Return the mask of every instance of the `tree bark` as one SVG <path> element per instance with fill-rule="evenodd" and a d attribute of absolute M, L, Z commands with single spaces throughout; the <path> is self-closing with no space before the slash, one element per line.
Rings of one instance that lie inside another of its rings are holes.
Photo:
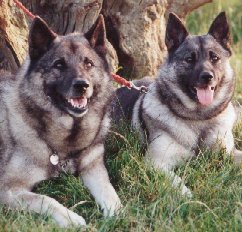
<path fill-rule="evenodd" d="M 213 1 L 211 0 L 168 0 L 168 4 L 166 12 L 166 14 L 167 16 L 169 12 L 173 12 L 177 14 L 179 17 L 184 19 L 188 13 L 194 10 L 207 3 L 211 3 Z"/>
<path fill-rule="evenodd" d="M 0 69 L 5 69 L 9 71 L 16 72 L 18 68 L 25 58 L 27 50 L 27 44 L 28 28 L 24 14 L 17 8 L 16 8 L 14 3 L 10 0 L 1 0 L 0 3 Z"/>
<path fill-rule="evenodd" d="M 133 79 L 149 75 L 150 76 L 156 75 L 158 68 L 163 61 L 166 54 L 166 47 L 164 41 L 166 20 L 169 12 L 175 12 L 179 17 L 183 18 L 191 11 L 206 3 L 213 1 L 211 0 L 22 0 L 22 2 L 33 14 L 38 15 L 45 19 L 52 29 L 57 33 L 62 35 L 76 31 L 81 32 L 86 32 L 93 24 L 100 13 L 104 14 L 107 32 L 107 38 L 112 44 L 108 43 L 108 58 L 113 70 L 117 69 L 117 62 L 122 68 L 120 74 Z M 7 9 L 9 13 L 14 7 L 9 7 L 5 4 L 13 0 L 4 0 L 0 8 Z M 11 20 L 0 14 L 0 19 L 5 18 L 9 25 Z M 19 24 L 19 33 L 22 34 L 23 26 Z M 18 23 L 23 19 L 18 15 L 19 19 Z M 15 46 L 12 51 L 17 51 Z M 5 43 L 0 42 L 0 46 Z M 5 33 L 2 37 L 6 37 Z"/>
<path fill-rule="evenodd" d="M 107 25 L 108 39 L 110 40 L 118 54 L 119 62 L 120 66 L 122 67 L 121 72 L 122 75 L 129 76 L 133 78 L 139 78 L 148 75 L 154 75 L 163 60 L 165 48 L 164 39 L 164 35 L 165 31 L 164 27 L 166 22 L 164 17 L 165 11 L 167 5 L 165 1 L 161 0 L 154 1 L 150 0 L 137 1 L 133 0 L 104 0 L 103 12 L 106 20 Z"/>
<path fill-rule="evenodd" d="M 101 11 L 102 7 L 102 0 L 22 0 L 21 2 L 33 13 L 43 18 L 56 33 L 63 35 L 74 32 L 74 31 L 85 32 L 93 25 Z"/>
<path fill-rule="evenodd" d="M 146 0 L 104 0 L 103 7 L 103 12 L 105 16 L 107 25 L 108 37 L 117 52 L 119 60 L 119 64 L 123 67 L 123 75 L 127 74 L 133 78 L 140 78 L 147 75 L 152 76 L 156 75 L 158 68 L 163 61 L 166 54 L 166 47 L 164 42 L 165 34 L 166 20 L 169 12 L 173 11 L 183 18 L 191 11 L 208 2 L 213 0 Z"/>

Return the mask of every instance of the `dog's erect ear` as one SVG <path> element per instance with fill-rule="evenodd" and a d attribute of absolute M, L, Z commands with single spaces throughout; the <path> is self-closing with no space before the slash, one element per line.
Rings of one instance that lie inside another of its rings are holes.
<path fill-rule="evenodd" d="M 231 41 L 229 25 L 227 20 L 225 12 L 221 12 L 215 19 L 209 29 L 208 34 L 212 35 L 216 40 L 219 43 L 228 51 L 229 51 L 231 55 Z"/>
<path fill-rule="evenodd" d="M 106 53 L 106 32 L 104 20 L 103 15 L 100 14 L 94 25 L 89 29 L 89 31 L 84 34 L 86 35 L 84 35 L 89 42 L 92 48 L 94 48 L 97 52 L 105 55 Z"/>
<path fill-rule="evenodd" d="M 39 58 L 48 50 L 50 46 L 53 41 L 57 36 L 48 26 L 44 20 L 39 17 L 35 17 L 35 18 L 31 26 L 30 32 L 29 35 L 29 55 L 31 59 L 31 60 L 35 60 Z"/>
<path fill-rule="evenodd" d="M 184 25 L 178 17 L 174 13 L 170 13 L 169 16 L 167 25 L 166 30 L 165 42 L 169 53 L 175 51 L 185 39 L 188 35 L 188 33 Z"/>

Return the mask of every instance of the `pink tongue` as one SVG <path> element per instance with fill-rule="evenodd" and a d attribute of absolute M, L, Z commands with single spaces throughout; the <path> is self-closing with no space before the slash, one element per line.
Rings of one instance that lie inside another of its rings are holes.
<path fill-rule="evenodd" d="M 199 102 L 203 105 L 210 105 L 213 101 L 214 90 L 211 89 L 211 87 L 207 87 L 206 89 L 204 88 L 196 88 L 197 90 L 197 95 Z"/>

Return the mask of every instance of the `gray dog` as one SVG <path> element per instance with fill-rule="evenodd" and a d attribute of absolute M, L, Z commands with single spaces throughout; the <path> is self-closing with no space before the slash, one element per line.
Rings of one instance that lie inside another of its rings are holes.
<path fill-rule="evenodd" d="M 148 140 L 148 146 L 146 159 L 159 169 L 171 177 L 173 186 L 175 187 L 180 186 L 182 179 L 174 174 L 173 169 L 184 161 L 199 153 L 200 149 L 205 148 L 214 149 L 225 148 L 229 154 L 234 150 L 234 139 L 232 134 L 232 130 L 236 117 L 235 111 L 231 101 L 234 92 L 235 84 L 235 77 L 229 62 L 231 54 L 229 26 L 224 11 L 216 17 L 209 30 L 207 35 L 198 36 L 190 35 L 178 17 L 174 14 L 170 13 L 168 21 L 165 40 L 168 51 L 168 56 L 166 61 L 160 69 L 158 77 L 152 84 L 150 80 L 145 80 L 137 81 L 136 84 L 149 86 L 149 92 L 141 96 L 136 90 L 130 91 L 125 88 L 120 88 L 117 92 L 117 99 L 114 103 L 113 117 L 116 121 L 121 118 L 130 119 L 133 125 L 140 133 L 142 138 Z M 182 185 L 182 193 L 190 196 L 192 192 L 184 185 Z"/>
<path fill-rule="evenodd" d="M 104 140 L 109 127 L 109 116 L 107 110 L 107 104 L 110 100 L 112 85 L 110 81 L 109 68 L 105 57 L 106 53 L 105 41 L 106 35 L 103 17 L 101 15 L 94 26 L 85 34 L 76 33 L 63 36 L 58 36 L 50 30 L 43 20 L 36 17 L 31 27 L 29 38 L 29 57 L 16 76 L 11 79 L 2 77 L 0 84 L 0 142 L 1 146 L 0 155 L 0 202 L 14 208 L 27 209 L 43 214 L 49 213 L 60 226 L 66 227 L 72 224 L 77 225 L 85 225 L 85 221 L 82 217 L 71 211 L 50 197 L 31 192 L 35 184 L 43 180 L 58 176 L 61 171 L 76 173 L 80 175 L 83 181 L 103 210 L 105 216 L 114 214 L 121 205 L 119 198 L 111 184 L 103 162 Z"/>

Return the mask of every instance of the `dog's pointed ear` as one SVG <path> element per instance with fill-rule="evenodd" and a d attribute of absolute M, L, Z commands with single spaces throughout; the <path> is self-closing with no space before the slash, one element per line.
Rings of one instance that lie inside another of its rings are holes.
<path fill-rule="evenodd" d="M 84 35 L 89 42 L 92 48 L 94 48 L 97 52 L 105 55 L 106 53 L 106 32 L 104 19 L 103 15 L 100 14 L 94 25 L 90 28 L 88 32 L 87 31 Z"/>
<path fill-rule="evenodd" d="M 174 13 L 170 13 L 169 16 L 167 24 L 166 31 L 165 42 L 169 53 L 175 51 L 185 39 L 188 35 L 188 31 L 186 29 L 184 25 L 178 17 Z"/>
<path fill-rule="evenodd" d="M 48 26 L 46 22 L 44 20 L 37 16 L 32 23 L 29 35 L 29 55 L 31 59 L 31 60 L 35 60 L 39 58 L 48 50 L 50 46 L 53 41 L 57 36 Z"/>
<path fill-rule="evenodd" d="M 227 20 L 225 12 L 221 12 L 215 19 L 211 25 L 210 28 L 208 32 L 208 34 L 212 35 L 216 40 L 216 41 L 222 45 L 222 47 L 226 49 L 231 55 L 231 38 L 230 33 L 229 24 Z"/>

